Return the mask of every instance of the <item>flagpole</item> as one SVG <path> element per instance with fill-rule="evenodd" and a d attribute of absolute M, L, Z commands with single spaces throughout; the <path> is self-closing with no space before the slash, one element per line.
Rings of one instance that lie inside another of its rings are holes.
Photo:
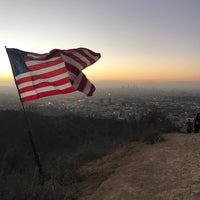
<path fill-rule="evenodd" d="M 15 77 L 13 68 L 12 63 L 9 57 L 10 56 L 8 56 L 10 63 L 14 78 L 15 84 L 17 88 L 18 93 L 22 107 L 26 123 L 28 131 L 29 140 L 31 144 L 32 149 L 34 154 L 35 160 L 38 168 L 40 183 L 44 182 L 43 181 L 42 179 L 44 178 L 44 174 L 43 170 L 39 157 L 38 153 L 37 153 L 33 138 L 31 129 L 30 122 L 27 115 L 24 105 L 23 101 L 22 100 L 20 95 L 18 85 L 17 87 L 17 82 Z M 5 48 L 8 55 L 7 49 L 6 45 Z"/>

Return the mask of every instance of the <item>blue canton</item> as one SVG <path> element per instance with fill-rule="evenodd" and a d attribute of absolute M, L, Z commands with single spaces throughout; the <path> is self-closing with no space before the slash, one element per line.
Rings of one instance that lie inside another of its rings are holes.
<path fill-rule="evenodd" d="M 26 54 L 28 53 L 17 49 L 11 48 L 7 48 L 7 52 L 9 56 L 10 61 L 13 69 L 14 75 L 16 76 L 22 73 L 28 72 L 29 71 L 24 61 L 24 56 L 28 55 Z"/>

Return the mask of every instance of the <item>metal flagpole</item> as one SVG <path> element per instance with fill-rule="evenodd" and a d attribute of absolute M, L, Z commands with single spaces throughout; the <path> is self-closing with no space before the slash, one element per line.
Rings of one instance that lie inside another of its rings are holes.
<path fill-rule="evenodd" d="M 33 138 L 31 129 L 30 122 L 27 115 L 24 105 L 23 101 L 22 100 L 20 95 L 19 90 L 16 79 L 15 77 L 13 68 L 12 63 L 9 57 L 10 56 L 8 56 L 10 63 L 14 78 L 16 87 L 17 87 L 17 89 L 20 100 L 22 106 L 25 119 L 28 131 L 28 134 L 31 145 L 34 155 L 36 163 L 38 168 L 40 183 L 43 183 L 44 174 L 43 170 L 39 157 L 38 153 L 37 153 Z M 5 48 L 8 55 L 7 49 L 6 45 Z"/>

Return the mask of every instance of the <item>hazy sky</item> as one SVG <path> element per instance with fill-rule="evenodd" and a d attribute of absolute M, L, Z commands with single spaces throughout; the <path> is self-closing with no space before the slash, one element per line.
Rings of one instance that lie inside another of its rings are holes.
<path fill-rule="evenodd" d="M 85 47 L 97 52 L 100 52 L 102 56 L 100 60 L 84 71 L 90 80 L 126 80 L 130 81 L 145 80 L 179 80 L 200 81 L 200 0 L 72 0 L 59 0 L 55 1 L 49 0 L 8 0 L 0 2 L 0 82 L 4 81 L 6 77 L 12 78 L 10 66 L 4 46 L 40 53 L 45 53 L 54 48 L 67 49 L 81 47 Z"/>

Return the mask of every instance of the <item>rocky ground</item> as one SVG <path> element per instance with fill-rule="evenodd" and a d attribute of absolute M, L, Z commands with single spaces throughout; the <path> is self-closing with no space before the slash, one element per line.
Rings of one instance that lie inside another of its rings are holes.
<path fill-rule="evenodd" d="M 167 134 L 163 136 L 166 140 L 155 144 L 147 144 L 136 142 L 134 142 L 118 150 L 114 153 L 106 156 L 99 160 L 94 161 L 82 167 L 78 172 L 79 175 L 82 180 L 77 186 L 80 200 L 200 200 L 200 134 Z"/>

